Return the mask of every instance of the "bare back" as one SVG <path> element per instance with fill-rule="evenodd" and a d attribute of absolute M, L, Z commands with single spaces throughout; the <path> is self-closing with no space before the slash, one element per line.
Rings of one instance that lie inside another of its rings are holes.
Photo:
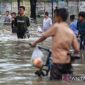
<path fill-rule="evenodd" d="M 52 29 L 45 33 L 44 32 L 44 36 L 50 37 L 49 36 L 51 35 L 53 40 L 52 47 L 52 55 L 53 63 L 60 63 L 58 64 L 62 63 L 61 64 L 65 63 L 63 64 L 68 63 L 70 63 L 70 56 L 68 55 L 70 48 L 70 47 L 74 42 L 73 43 L 74 37 L 74 33 L 73 32 L 66 23 L 61 23 L 59 24 L 55 24 Z"/>
<path fill-rule="evenodd" d="M 57 28 L 55 36 L 53 36 L 53 42 L 52 47 L 53 59 L 54 63 L 69 63 L 70 62 L 70 58 L 68 57 L 68 53 L 70 49 L 70 47 L 72 43 L 73 37 L 73 33 L 66 24 L 59 24 L 58 26 L 57 24 L 56 30 Z"/>

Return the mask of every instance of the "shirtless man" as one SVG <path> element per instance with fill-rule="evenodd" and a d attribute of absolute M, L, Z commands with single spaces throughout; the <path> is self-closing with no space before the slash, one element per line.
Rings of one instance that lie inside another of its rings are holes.
<path fill-rule="evenodd" d="M 64 8 L 59 8 L 61 9 L 56 9 L 55 12 L 55 19 L 56 23 L 51 27 L 52 28 L 42 34 L 42 37 L 36 41 L 30 44 L 33 46 L 34 46 L 38 45 L 36 44 L 39 43 L 45 40 L 46 38 L 51 37 L 52 37 L 52 57 L 53 63 L 51 67 L 50 74 L 50 79 L 53 80 L 62 80 L 62 75 L 64 74 L 68 74 L 72 73 L 72 68 L 71 61 L 69 53 L 70 47 L 72 45 L 75 51 L 75 53 L 78 53 L 79 51 L 79 45 L 75 35 L 72 30 L 71 30 L 66 22 L 66 21 L 68 17 L 68 13 L 66 9 Z"/>

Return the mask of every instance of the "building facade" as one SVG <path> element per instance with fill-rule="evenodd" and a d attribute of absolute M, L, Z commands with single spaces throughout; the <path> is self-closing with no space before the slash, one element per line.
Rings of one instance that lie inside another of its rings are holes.
<path fill-rule="evenodd" d="M 85 0 L 57 0 L 53 0 L 54 1 L 53 4 L 53 6 L 54 10 L 56 6 L 62 8 L 60 7 L 64 7 L 68 9 L 69 13 L 69 14 L 73 14 L 77 15 L 79 11 L 85 11 Z M 0 0 L 0 14 L 2 14 L 6 11 L 14 12 L 18 12 L 17 0 Z M 37 0 L 37 7 L 36 11 L 37 15 L 39 14 L 41 14 L 39 15 L 44 14 L 45 11 L 48 11 L 51 15 L 52 13 L 52 0 L 43 0 Z M 21 3 L 20 4 L 25 6 L 26 8 L 26 14 L 29 15 L 30 15 L 30 4 L 29 0 L 21 0 Z"/>
<path fill-rule="evenodd" d="M 6 10 L 7 11 L 14 12 L 18 13 L 18 5 L 17 0 L 0 0 L 0 14 L 4 14 Z M 30 13 L 30 5 L 29 0 L 21 0 L 20 5 L 22 5 L 26 7 L 26 14 L 29 15 Z"/>
<path fill-rule="evenodd" d="M 78 15 L 79 11 L 85 11 L 85 0 L 53 0 L 53 9 L 55 9 L 55 7 L 63 8 L 63 7 L 67 9 L 68 9 L 70 16 L 71 14 Z M 46 12 L 44 11 L 48 11 L 51 15 L 52 11 L 52 0 L 36 0 L 38 1 L 37 4 L 37 12 L 38 14 L 41 13 L 39 14 Z"/>

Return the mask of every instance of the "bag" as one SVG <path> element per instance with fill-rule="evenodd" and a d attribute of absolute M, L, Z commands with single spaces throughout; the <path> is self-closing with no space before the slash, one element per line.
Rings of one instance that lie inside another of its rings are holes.
<path fill-rule="evenodd" d="M 30 34 L 28 30 L 27 30 L 25 34 L 26 37 L 29 38 L 30 38 Z"/>
<path fill-rule="evenodd" d="M 41 59 L 43 63 L 43 59 L 44 55 L 42 51 L 37 47 L 36 47 L 33 52 L 32 55 L 31 59 L 32 61 L 32 62 L 37 59 Z"/>
<path fill-rule="evenodd" d="M 37 31 L 37 32 L 42 33 L 43 31 L 41 27 L 39 25 Z"/>

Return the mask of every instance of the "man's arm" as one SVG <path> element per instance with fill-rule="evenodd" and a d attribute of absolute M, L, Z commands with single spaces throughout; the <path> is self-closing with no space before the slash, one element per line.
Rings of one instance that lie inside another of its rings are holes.
<path fill-rule="evenodd" d="M 72 45 L 75 51 L 75 53 L 79 53 L 80 50 L 78 41 L 77 40 L 76 36 L 74 36 L 73 40 Z"/>
<path fill-rule="evenodd" d="M 17 16 L 14 21 L 14 24 L 17 28 Z"/>
<path fill-rule="evenodd" d="M 13 19 L 11 23 L 11 28 L 13 28 Z"/>
<path fill-rule="evenodd" d="M 30 22 L 28 16 L 26 20 L 27 26 L 30 26 Z"/>
<path fill-rule="evenodd" d="M 31 43 L 32 46 L 36 46 L 36 44 L 41 42 L 48 38 L 49 37 L 54 36 L 56 32 L 56 30 L 55 26 L 52 26 L 49 30 L 43 33 L 42 32 L 42 37 L 38 39 L 38 40 L 33 43 Z"/>
<path fill-rule="evenodd" d="M 45 40 L 47 38 L 43 36 L 42 37 L 35 41 L 36 42 L 31 43 L 32 46 L 36 46 L 37 44 L 38 43 L 39 43 Z"/>

